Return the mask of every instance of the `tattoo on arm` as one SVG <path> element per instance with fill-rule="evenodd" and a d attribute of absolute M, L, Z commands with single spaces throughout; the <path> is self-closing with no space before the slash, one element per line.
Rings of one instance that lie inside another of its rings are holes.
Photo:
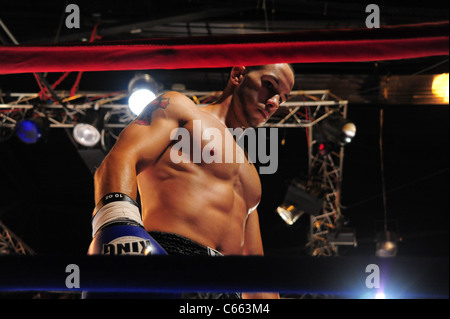
<path fill-rule="evenodd" d="M 139 125 L 145 125 L 147 126 L 151 124 L 153 111 L 158 107 L 164 109 L 166 109 L 169 104 L 170 100 L 170 98 L 168 98 L 158 97 L 148 105 L 136 119 L 134 123 L 138 124 Z"/>

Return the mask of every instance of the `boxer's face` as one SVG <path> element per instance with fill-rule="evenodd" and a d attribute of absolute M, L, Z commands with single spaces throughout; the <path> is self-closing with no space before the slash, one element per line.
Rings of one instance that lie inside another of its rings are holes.
<path fill-rule="evenodd" d="M 252 70 L 248 72 L 244 71 L 244 75 L 236 90 L 237 95 L 241 105 L 243 115 L 249 127 L 255 127 L 267 121 L 275 112 L 278 108 L 287 98 L 294 84 L 294 75 L 289 65 L 285 64 L 268 65 L 259 70 Z"/>

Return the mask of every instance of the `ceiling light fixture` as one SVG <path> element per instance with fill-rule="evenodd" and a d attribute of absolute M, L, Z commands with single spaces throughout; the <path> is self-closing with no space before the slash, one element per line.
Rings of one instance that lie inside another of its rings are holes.
<path fill-rule="evenodd" d="M 133 114 L 139 115 L 145 107 L 155 99 L 157 94 L 159 90 L 157 82 L 151 77 L 147 74 L 138 74 L 130 81 L 128 89 L 129 91 L 129 98 L 128 103 L 129 107 Z"/>
<path fill-rule="evenodd" d="M 101 135 L 100 133 L 103 128 L 103 112 L 97 111 L 93 109 L 88 109 L 85 114 L 79 122 L 74 126 L 73 131 L 73 137 L 76 142 L 83 146 L 89 147 L 93 147 L 99 143 Z"/>
<path fill-rule="evenodd" d="M 27 144 L 36 144 L 34 143 L 45 141 L 49 130 L 49 122 L 47 118 L 43 117 L 37 117 L 33 118 L 26 118 L 18 122 L 15 127 L 16 135 L 21 141 Z"/>

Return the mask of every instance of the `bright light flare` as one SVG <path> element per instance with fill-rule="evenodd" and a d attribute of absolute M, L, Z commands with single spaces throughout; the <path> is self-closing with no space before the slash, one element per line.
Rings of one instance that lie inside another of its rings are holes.
<path fill-rule="evenodd" d="M 140 89 L 135 91 L 130 95 L 128 103 L 130 109 L 135 115 L 139 115 L 146 106 L 156 98 L 156 94 L 151 91 L 147 89 Z"/>
<path fill-rule="evenodd" d="M 449 75 L 448 73 L 444 73 L 436 76 L 435 77 L 432 84 L 432 90 L 435 95 L 442 98 L 445 103 L 449 103 Z"/>
<path fill-rule="evenodd" d="M 379 291 L 375 294 L 375 299 L 386 299 L 386 297 L 384 293 L 385 292 Z"/>

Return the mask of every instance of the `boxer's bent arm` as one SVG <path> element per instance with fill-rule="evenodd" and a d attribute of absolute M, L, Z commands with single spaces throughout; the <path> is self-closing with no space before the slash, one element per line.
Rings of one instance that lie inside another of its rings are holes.
<path fill-rule="evenodd" d="M 180 122 L 179 113 L 176 109 L 179 108 L 180 96 L 170 92 L 163 95 L 145 109 L 138 118 L 125 128 L 121 133 L 114 146 L 96 171 L 94 178 L 95 192 L 95 200 L 96 204 L 105 195 L 109 193 L 118 192 L 125 194 L 136 200 L 137 194 L 137 165 L 144 162 L 149 164 L 160 156 L 171 142 L 170 137 L 170 132 L 178 127 Z M 156 105 L 163 102 L 163 106 Z"/>
<path fill-rule="evenodd" d="M 259 217 L 257 212 L 255 209 L 249 216 L 247 221 L 245 230 L 244 249 L 244 255 L 264 255 L 259 223 Z M 279 299 L 279 293 L 266 293 L 262 292 L 260 293 L 242 293 L 243 299 Z M 264 276 L 261 276 L 261 280 L 264 280 Z"/>

